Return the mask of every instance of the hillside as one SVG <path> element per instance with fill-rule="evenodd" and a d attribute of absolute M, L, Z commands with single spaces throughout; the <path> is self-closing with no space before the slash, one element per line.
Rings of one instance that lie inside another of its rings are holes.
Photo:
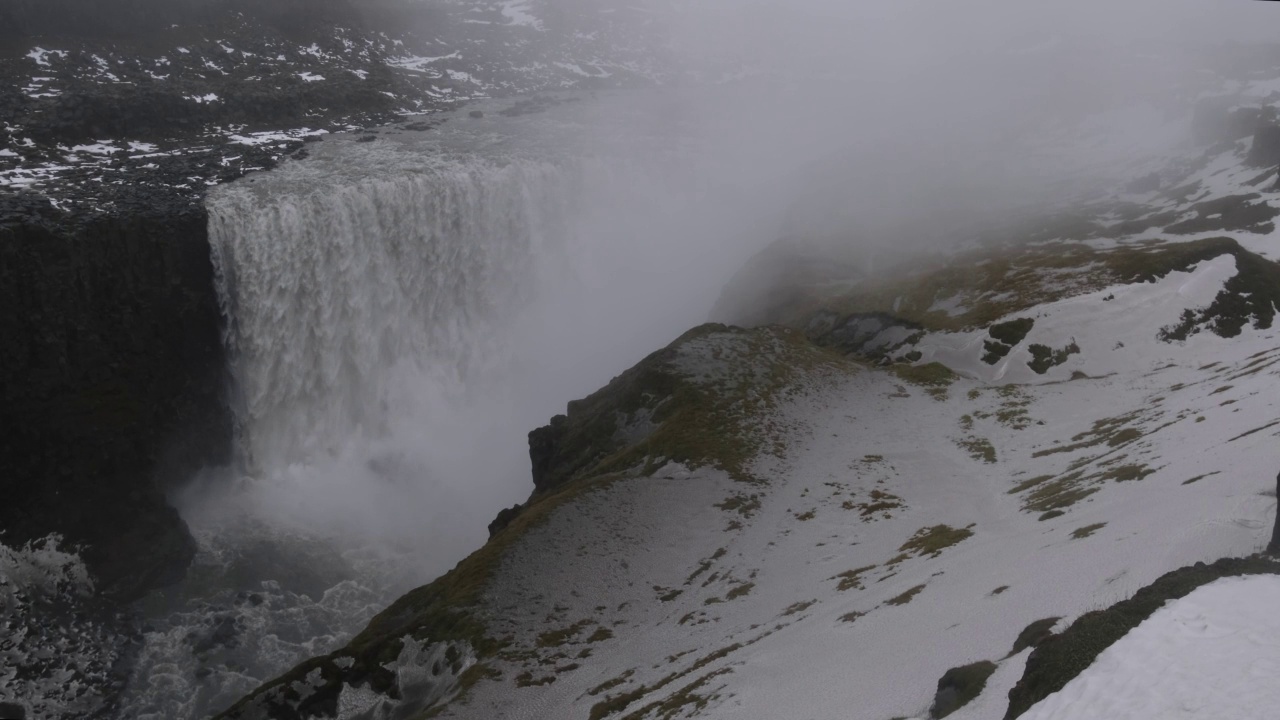
<path fill-rule="evenodd" d="M 309 661 L 240 702 L 221 717 L 411 717 L 502 718 L 851 717 L 1012 717 L 1069 679 L 1033 647 L 1076 649 L 1093 615 L 1185 565 L 1259 553 L 1270 538 L 1279 414 L 1271 388 L 1280 365 L 1275 317 L 1280 268 L 1275 262 L 1275 162 L 1254 138 L 1228 136 L 1142 171 L 1132 183 L 939 257 L 910 260 L 868 276 L 857 262 L 779 262 L 794 251 L 782 244 L 767 255 L 772 281 L 750 267 L 727 292 L 721 315 L 749 305 L 754 328 L 708 325 L 692 330 L 529 436 L 536 489 L 528 502 L 499 516 L 489 543 L 440 579 L 399 599 L 342 650 Z M 1176 574 L 1142 596 L 1149 600 L 1082 664 L 1161 603 L 1220 576 L 1274 570 L 1257 559 Z"/>

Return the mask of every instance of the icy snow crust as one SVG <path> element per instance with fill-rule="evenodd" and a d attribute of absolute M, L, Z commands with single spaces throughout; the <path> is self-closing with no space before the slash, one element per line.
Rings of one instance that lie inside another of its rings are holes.
<path fill-rule="evenodd" d="M 528 666 L 508 660 L 494 663 L 510 678 L 530 669 L 545 685 L 480 684 L 471 702 L 450 707 L 446 717 L 585 716 L 600 702 L 617 697 L 617 717 L 666 701 L 683 709 L 672 716 L 862 718 L 927 715 L 937 679 L 949 668 L 986 658 L 1002 662 L 982 698 L 953 717 L 1000 717 L 1004 695 L 1020 675 L 1027 653 L 1003 660 L 1021 628 L 1042 617 L 1075 615 L 1122 599 L 1163 573 L 1187 564 L 1257 551 L 1265 542 L 1275 502 L 1262 494 L 1272 485 L 1277 412 L 1273 386 L 1280 362 L 1275 331 L 1250 331 L 1232 341 L 1201 333 L 1181 345 L 1160 343 L 1151 332 L 1211 298 L 1236 269 L 1227 255 L 1154 283 L 1109 288 L 1113 301 L 1094 293 L 1037 309 L 1050 333 L 1069 333 L 1083 349 L 1061 373 L 1082 370 L 1093 378 L 1017 377 L 1037 384 L 1000 386 L 1018 360 L 987 370 L 984 380 L 958 379 L 940 398 L 883 371 L 861 372 L 826 387 L 820 385 L 767 421 L 789 429 L 786 458 L 764 457 L 755 471 L 769 484 L 745 487 L 717 471 L 673 466 L 589 494 L 522 538 L 490 590 L 490 619 L 497 627 L 533 636 L 587 621 L 581 632 Z M 1152 472 L 1138 481 L 1101 481 L 1095 492 L 1050 520 L 1023 508 L 1025 493 L 1010 492 L 1027 479 L 1082 468 L 1089 474 L 1131 464 Z M 1128 415 L 1136 434 L 1121 442 L 1038 456 L 1064 446 L 1099 420 Z M 972 535 L 934 554 L 901 549 L 919 530 L 939 525 L 970 529 Z M 1031 420 L 1018 430 L 995 415 L 1016 395 Z M 715 509 L 737 495 L 755 495 L 760 507 L 747 512 Z M 972 454 L 962 443 L 976 436 L 992 443 L 994 463 Z M 893 495 L 881 509 L 863 514 L 874 490 Z M 862 568 L 854 583 L 840 591 L 841 573 Z M 588 642 L 595 626 L 610 628 L 612 638 Z M 668 717 L 653 706 L 636 717 Z M 1116 359 L 1120 342 L 1132 355 Z"/>
<path fill-rule="evenodd" d="M 1204 719 L 1272 717 L 1280 700 L 1280 689 L 1274 681 L 1280 669 L 1280 622 L 1275 609 L 1280 606 L 1280 576 L 1226 578 L 1200 588 L 1161 609 L 1100 655 L 1093 665 L 1062 689 L 1022 716 L 1026 720 L 1066 720 L 1070 718 L 1108 718 L 1112 720 L 1134 720 L 1152 718 Z"/>

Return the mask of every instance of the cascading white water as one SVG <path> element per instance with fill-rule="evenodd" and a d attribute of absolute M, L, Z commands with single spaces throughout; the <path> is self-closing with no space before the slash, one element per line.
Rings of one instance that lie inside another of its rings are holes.
<path fill-rule="evenodd" d="M 209 192 L 210 238 L 226 317 L 241 458 L 233 469 L 209 472 L 177 501 L 202 548 L 184 589 L 168 595 L 146 640 L 122 713 L 139 718 L 200 718 L 217 711 L 256 684 L 304 659 L 337 647 L 398 593 L 429 580 L 484 542 L 488 520 L 532 490 L 525 435 L 564 407 L 704 318 L 736 263 L 773 235 L 756 213 L 765 203 L 713 186 L 665 126 L 655 144 L 636 149 L 635 122 L 618 124 L 624 144 L 603 143 L 606 152 L 583 150 L 580 109 L 567 106 L 545 116 L 469 123 L 465 118 L 430 134 L 385 134 L 375 144 L 334 137 L 312 147 L 311 158 Z"/>
<path fill-rule="evenodd" d="M 441 161 L 438 166 L 342 186 L 313 188 L 303 194 L 265 196 L 248 183 L 230 187 L 210 201 L 210 230 L 229 326 L 228 341 L 240 402 L 243 446 L 255 471 L 265 472 L 386 436 L 400 414 L 462 399 L 467 382 L 506 360 L 500 329 L 531 299 L 540 276 L 538 264 L 565 251 L 568 218 L 580 193 L 581 167 L 526 161 L 498 163 L 477 159 L 470 162 Z"/>

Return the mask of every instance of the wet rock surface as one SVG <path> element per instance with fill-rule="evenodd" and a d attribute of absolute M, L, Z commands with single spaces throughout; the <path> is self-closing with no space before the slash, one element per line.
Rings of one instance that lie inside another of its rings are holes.
<path fill-rule="evenodd" d="M 72 545 L 84 545 L 84 557 L 102 594 L 126 601 L 180 576 L 196 549 L 181 520 L 165 501 L 165 489 L 204 465 L 225 463 L 230 453 L 231 422 L 224 398 L 224 366 L 219 313 L 203 213 L 194 208 L 161 204 L 148 208 L 148 196 L 137 197 L 137 211 L 90 216 L 58 211 L 47 200 L 21 193 L 0 204 L 0 299 L 9 310 L 0 322 L 9 341 L 0 354 L 0 380 L 6 396 L 0 419 L 9 430 L 0 446 L 0 461 L 7 469 L 0 488 L 7 500 L 0 509 L 0 522 L 8 543 L 25 543 L 58 532 Z"/>

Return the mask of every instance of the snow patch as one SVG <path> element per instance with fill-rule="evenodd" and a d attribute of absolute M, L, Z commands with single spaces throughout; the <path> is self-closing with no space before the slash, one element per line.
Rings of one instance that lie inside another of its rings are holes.
<path fill-rule="evenodd" d="M 1200 719 L 1273 717 L 1280 700 L 1280 686 L 1273 681 L 1280 671 L 1280 577 L 1266 576 L 1223 578 L 1165 606 L 1098 656 L 1093 664 L 1058 692 L 1042 701 L 1023 716 L 1024 720 L 1062 720 L 1092 717 L 1125 720 L 1164 718 Z"/>

